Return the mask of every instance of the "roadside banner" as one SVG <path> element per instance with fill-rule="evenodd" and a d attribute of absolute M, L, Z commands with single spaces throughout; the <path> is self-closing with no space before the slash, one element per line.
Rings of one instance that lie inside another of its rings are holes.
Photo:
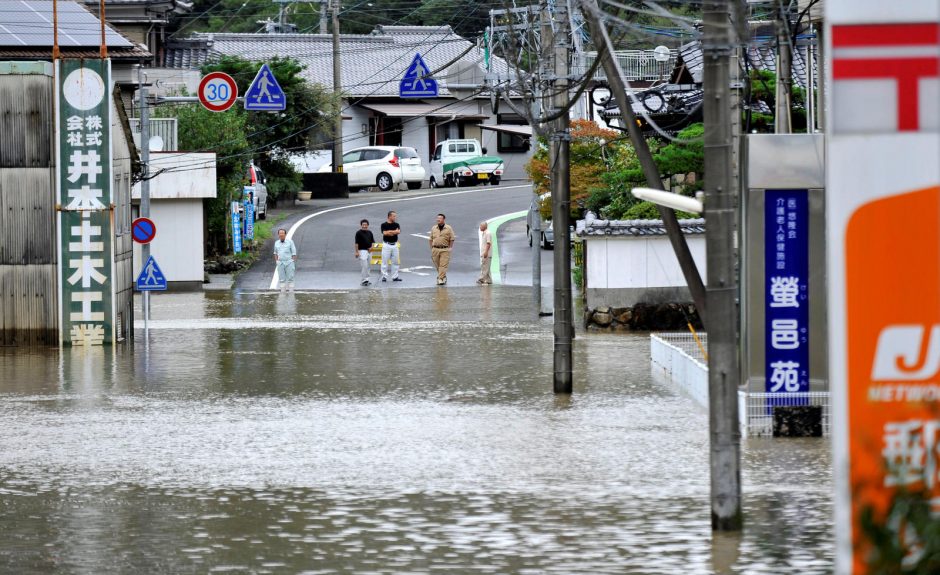
<path fill-rule="evenodd" d="M 240 213 L 240 202 L 232 200 L 231 205 L 232 228 L 233 248 L 233 253 L 237 254 L 242 251 L 242 233 Z"/>
<path fill-rule="evenodd" d="M 829 0 L 826 4 L 826 70 L 829 76 L 827 200 L 830 361 L 832 392 L 834 457 L 837 491 L 836 512 L 837 574 L 901 572 L 899 561 L 912 572 L 921 572 L 925 541 L 919 536 L 924 521 L 937 521 L 940 512 L 940 231 L 940 2 L 889 3 L 876 0 Z"/>
<path fill-rule="evenodd" d="M 114 328 L 113 235 L 111 209 L 112 202 L 111 91 L 110 61 L 106 59 L 70 59 L 56 61 L 56 172 L 58 215 L 58 269 L 60 342 L 65 345 L 100 345 L 114 343 Z"/>

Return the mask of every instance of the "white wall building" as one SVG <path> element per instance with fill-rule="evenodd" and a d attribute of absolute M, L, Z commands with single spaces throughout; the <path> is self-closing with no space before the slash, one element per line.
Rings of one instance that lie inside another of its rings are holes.
<path fill-rule="evenodd" d="M 166 152 L 150 152 L 150 173 L 163 171 L 150 180 L 150 216 L 157 228 L 156 238 L 151 242 L 151 252 L 172 288 L 199 287 L 204 281 L 204 248 L 205 222 L 203 199 L 216 197 L 216 155 L 212 153 Z M 140 244 L 134 244 L 134 278 L 138 275 L 142 266 Z M 133 187 L 133 199 L 139 204 L 140 196 L 140 183 Z M 139 205 L 134 206 L 135 217 L 139 216 Z"/>
<path fill-rule="evenodd" d="M 601 220 L 589 218 L 578 222 L 577 233 L 584 241 L 585 289 L 585 305 L 592 310 L 601 307 L 631 307 L 638 303 L 654 304 L 692 301 L 682 272 L 661 220 Z M 680 224 L 702 278 L 706 275 L 705 227 L 702 219 L 680 220 Z"/>
<path fill-rule="evenodd" d="M 503 158 L 506 166 L 504 179 L 527 179 L 524 168 L 532 153 L 526 122 L 507 109 L 492 110 L 488 90 L 484 89 L 484 78 L 487 72 L 485 52 L 469 40 L 455 34 L 449 26 L 379 26 L 369 35 L 342 34 L 340 38 L 342 91 L 344 95 L 343 146 L 345 150 L 370 145 L 406 146 L 414 148 L 427 166 L 433 149 L 440 141 L 457 138 L 478 138 L 489 154 Z M 259 63 L 277 56 L 294 58 L 305 67 L 301 75 L 309 82 L 330 91 L 333 87 L 332 35 L 314 34 L 196 33 L 187 39 L 175 40 L 168 45 L 166 66 L 175 70 L 153 74 L 168 89 L 172 78 L 181 83 L 181 71 L 196 69 L 223 56 L 236 56 Z M 415 99 L 399 97 L 399 84 L 416 54 L 420 53 L 439 85 L 439 97 Z M 328 161 L 329 151 L 323 150 L 295 163 L 299 168 L 314 171 Z M 506 80 L 514 73 L 503 59 L 492 57 L 489 72 L 493 78 Z M 493 131 L 508 125 L 511 131 Z"/>

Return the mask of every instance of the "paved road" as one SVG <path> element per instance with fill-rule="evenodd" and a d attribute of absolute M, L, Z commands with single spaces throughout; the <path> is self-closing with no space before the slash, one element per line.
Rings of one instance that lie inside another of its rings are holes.
<path fill-rule="evenodd" d="M 373 286 L 393 288 L 432 287 L 436 283 L 426 236 L 439 212 L 445 213 L 457 236 L 448 276 L 448 287 L 475 285 L 479 272 L 478 225 L 480 221 L 528 208 L 531 198 L 531 188 L 528 184 L 497 187 L 483 187 L 441 191 L 390 199 L 386 195 L 375 201 L 365 194 L 361 203 L 347 203 L 323 210 L 300 225 L 292 235 L 299 253 L 296 281 L 297 290 L 359 288 L 359 262 L 353 256 L 353 239 L 361 218 L 369 218 L 375 237 L 380 238 L 379 226 L 391 208 L 398 212 L 402 232 L 401 236 L 402 282 L 393 285 L 379 283 L 378 266 L 374 266 Z M 237 287 L 244 290 L 269 289 L 274 265 L 263 259 L 251 269 L 239 276 Z M 500 239 L 506 247 L 515 246 L 514 252 L 524 251 L 503 264 L 527 266 L 528 249 L 518 250 L 525 242 L 523 222 L 520 233 L 506 240 L 501 232 Z"/>

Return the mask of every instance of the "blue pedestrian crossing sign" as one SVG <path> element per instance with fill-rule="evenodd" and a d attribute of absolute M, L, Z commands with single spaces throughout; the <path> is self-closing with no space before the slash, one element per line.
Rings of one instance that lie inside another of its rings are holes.
<path fill-rule="evenodd" d="M 273 73 L 267 64 L 263 64 L 253 81 L 244 95 L 244 109 L 250 111 L 278 111 L 286 109 L 286 96 L 276 80 Z"/>
<path fill-rule="evenodd" d="M 400 82 L 399 94 L 401 98 L 413 98 L 438 97 L 438 84 L 430 75 L 430 71 L 419 53 L 416 54 L 412 62 L 405 72 L 403 79 Z"/>
<path fill-rule="evenodd" d="M 137 278 L 136 283 L 136 291 L 162 291 L 167 289 L 167 281 L 163 273 L 160 269 L 154 257 L 150 256 Z"/>

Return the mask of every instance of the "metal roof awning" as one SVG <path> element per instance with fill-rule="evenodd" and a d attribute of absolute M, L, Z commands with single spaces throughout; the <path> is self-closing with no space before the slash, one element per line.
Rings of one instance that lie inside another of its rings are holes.
<path fill-rule="evenodd" d="M 494 125 L 485 125 L 481 124 L 479 127 L 486 130 L 491 130 L 493 131 L 507 133 L 520 136 L 528 137 L 532 137 L 532 127 L 528 125 L 498 124 Z"/>
<path fill-rule="evenodd" d="M 442 103 L 413 102 L 405 103 L 392 102 L 394 103 L 360 103 L 361 107 L 388 117 L 420 117 L 424 116 L 437 117 L 449 117 L 453 116 L 457 119 L 477 118 L 482 119 L 488 117 L 474 111 L 458 108 L 446 102 Z"/>

